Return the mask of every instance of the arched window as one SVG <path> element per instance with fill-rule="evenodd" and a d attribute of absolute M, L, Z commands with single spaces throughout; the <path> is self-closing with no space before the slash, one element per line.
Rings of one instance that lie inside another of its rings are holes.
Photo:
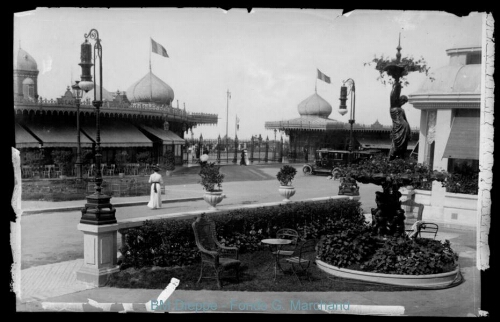
<path fill-rule="evenodd" d="M 23 96 L 26 98 L 34 98 L 35 94 L 35 92 L 34 81 L 30 78 L 26 78 L 23 82 Z"/>

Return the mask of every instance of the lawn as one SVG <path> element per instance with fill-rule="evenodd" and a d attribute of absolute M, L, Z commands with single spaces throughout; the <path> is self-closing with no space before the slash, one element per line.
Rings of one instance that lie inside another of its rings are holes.
<path fill-rule="evenodd" d="M 322 271 L 313 263 L 309 269 L 311 282 L 305 276 L 301 276 L 302 285 L 298 283 L 296 278 L 287 266 L 283 265 L 285 273 L 279 271 L 276 283 L 273 278 L 274 271 L 273 258 L 269 251 L 263 250 L 240 255 L 239 259 L 243 262 L 240 271 L 240 280 L 238 284 L 235 278 L 223 275 L 222 281 L 223 285 L 222 291 L 246 291 L 269 292 L 308 292 L 347 291 L 359 292 L 370 291 L 409 291 L 414 289 L 396 286 L 383 285 L 332 277 Z M 202 279 L 198 285 L 196 282 L 199 276 L 200 264 L 190 266 L 170 268 L 160 267 L 128 268 L 110 276 L 107 286 L 122 288 L 164 289 L 170 282 L 171 278 L 179 279 L 180 283 L 177 289 L 184 290 L 218 290 L 215 279 Z M 204 276 L 209 276 L 213 271 L 205 267 Z M 234 272 L 228 271 L 229 275 Z"/>

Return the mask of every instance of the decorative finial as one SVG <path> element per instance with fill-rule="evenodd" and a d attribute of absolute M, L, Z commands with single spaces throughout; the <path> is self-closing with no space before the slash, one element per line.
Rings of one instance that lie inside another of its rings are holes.
<path fill-rule="evenodd" d="M 396 48 L 398 51 L 396 55 L 396 59 L 398 63 L 400 62 L 401 58 L 401 54 L 400 52 L 402 48 L 400 45 L 400 37 L 401 33 L 399 33 L 398 47 Z"/>

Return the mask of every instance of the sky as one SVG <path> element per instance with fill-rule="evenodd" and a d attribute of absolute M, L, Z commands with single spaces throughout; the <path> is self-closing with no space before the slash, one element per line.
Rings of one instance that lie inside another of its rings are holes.
<path fill-rule="evenodd" d="M 472 13 L 465 17 L 437 11 L 410 11 L 356 10 L 342 16 L 342 10 L 326 9 L 284 9 L 254 8 L 249 14 L 246 9 L 190 8 L 125 8 L 103 9 L 71 8 L 39 8 L 32 11 L 14 13 L 14 56 L 21 45 L 38 63 L 38 94 L 44 98 L 56 98 L 62 96 L 69 85 L 80 78 L 80 47 L 85 35 L 93 28 L 98 30 L 102 46 L 103 72 L 103 86 L 109 91 L 126 91 L 128 87 L 148 73 L 150 55 L 153 73 L 172 87 L 175 95 L 173 106 L 185 106 L 187 111 L 219 114 L 218 125 L 199 126 L 193 130 L 194 137 L 214 138 L 226 135 L 226 123 L 229 136 L 234 138 L 236 114 L 240 120 L 239 139 L 248 139 L 253 135 L 274 138 L 274 131 L 265 130 L 265 121 L 279 121 L 299 117 L 297 105 L 316 92 L 333 106 L 330 119 L 348 122 L 350 112 L 342 116 L 338 113 L 340 87 L 345 79 L 354 79 L 356 87 L 355 122 L 370 125 L 377 121 L 384 125 L 390 125 L 389 104 L 390 84 L 384 85 L 377 80 L 378 73 L 373 66 L 364 66 L 377 55 L 395 57 L 400 32 L 402 57 L 425 58 L 431 72 L 448 64 L 446 50 L 456 45 L 481 45 L 482 13 Z M 403 88 L 402 95 L 407 95 L 417 91 L 426 76 L 418 73 L 408 75 L 409 85 Z M 406 103 L 404 108 L 411 127 L 419 127 L 420 111 Z M 150 37 L 163 46 L 169 54 L 168 58 L 150 52 Z M 331 78 L 330 84 L 317 79 L 317 69 Z M 228 101 L 228 89 L 231 97 Z"/>

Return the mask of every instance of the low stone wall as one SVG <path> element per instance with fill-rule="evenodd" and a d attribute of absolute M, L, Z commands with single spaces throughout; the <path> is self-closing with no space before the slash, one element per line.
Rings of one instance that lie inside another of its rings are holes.
<path fill-rule="evenodd" d="M 442 187 L 440 183 L 434 183 L 432 191 L 418 190 L 414 189 L 414 198 L 415 202 L 423 204 L 424 208 L 422 220 L 430 222 L 434 222 L 444 227 L 462 229 L 476 229 L 477 206 L 478 202 L 477 195 L 472 195 L 446 192 L 445 188 Z"/>

